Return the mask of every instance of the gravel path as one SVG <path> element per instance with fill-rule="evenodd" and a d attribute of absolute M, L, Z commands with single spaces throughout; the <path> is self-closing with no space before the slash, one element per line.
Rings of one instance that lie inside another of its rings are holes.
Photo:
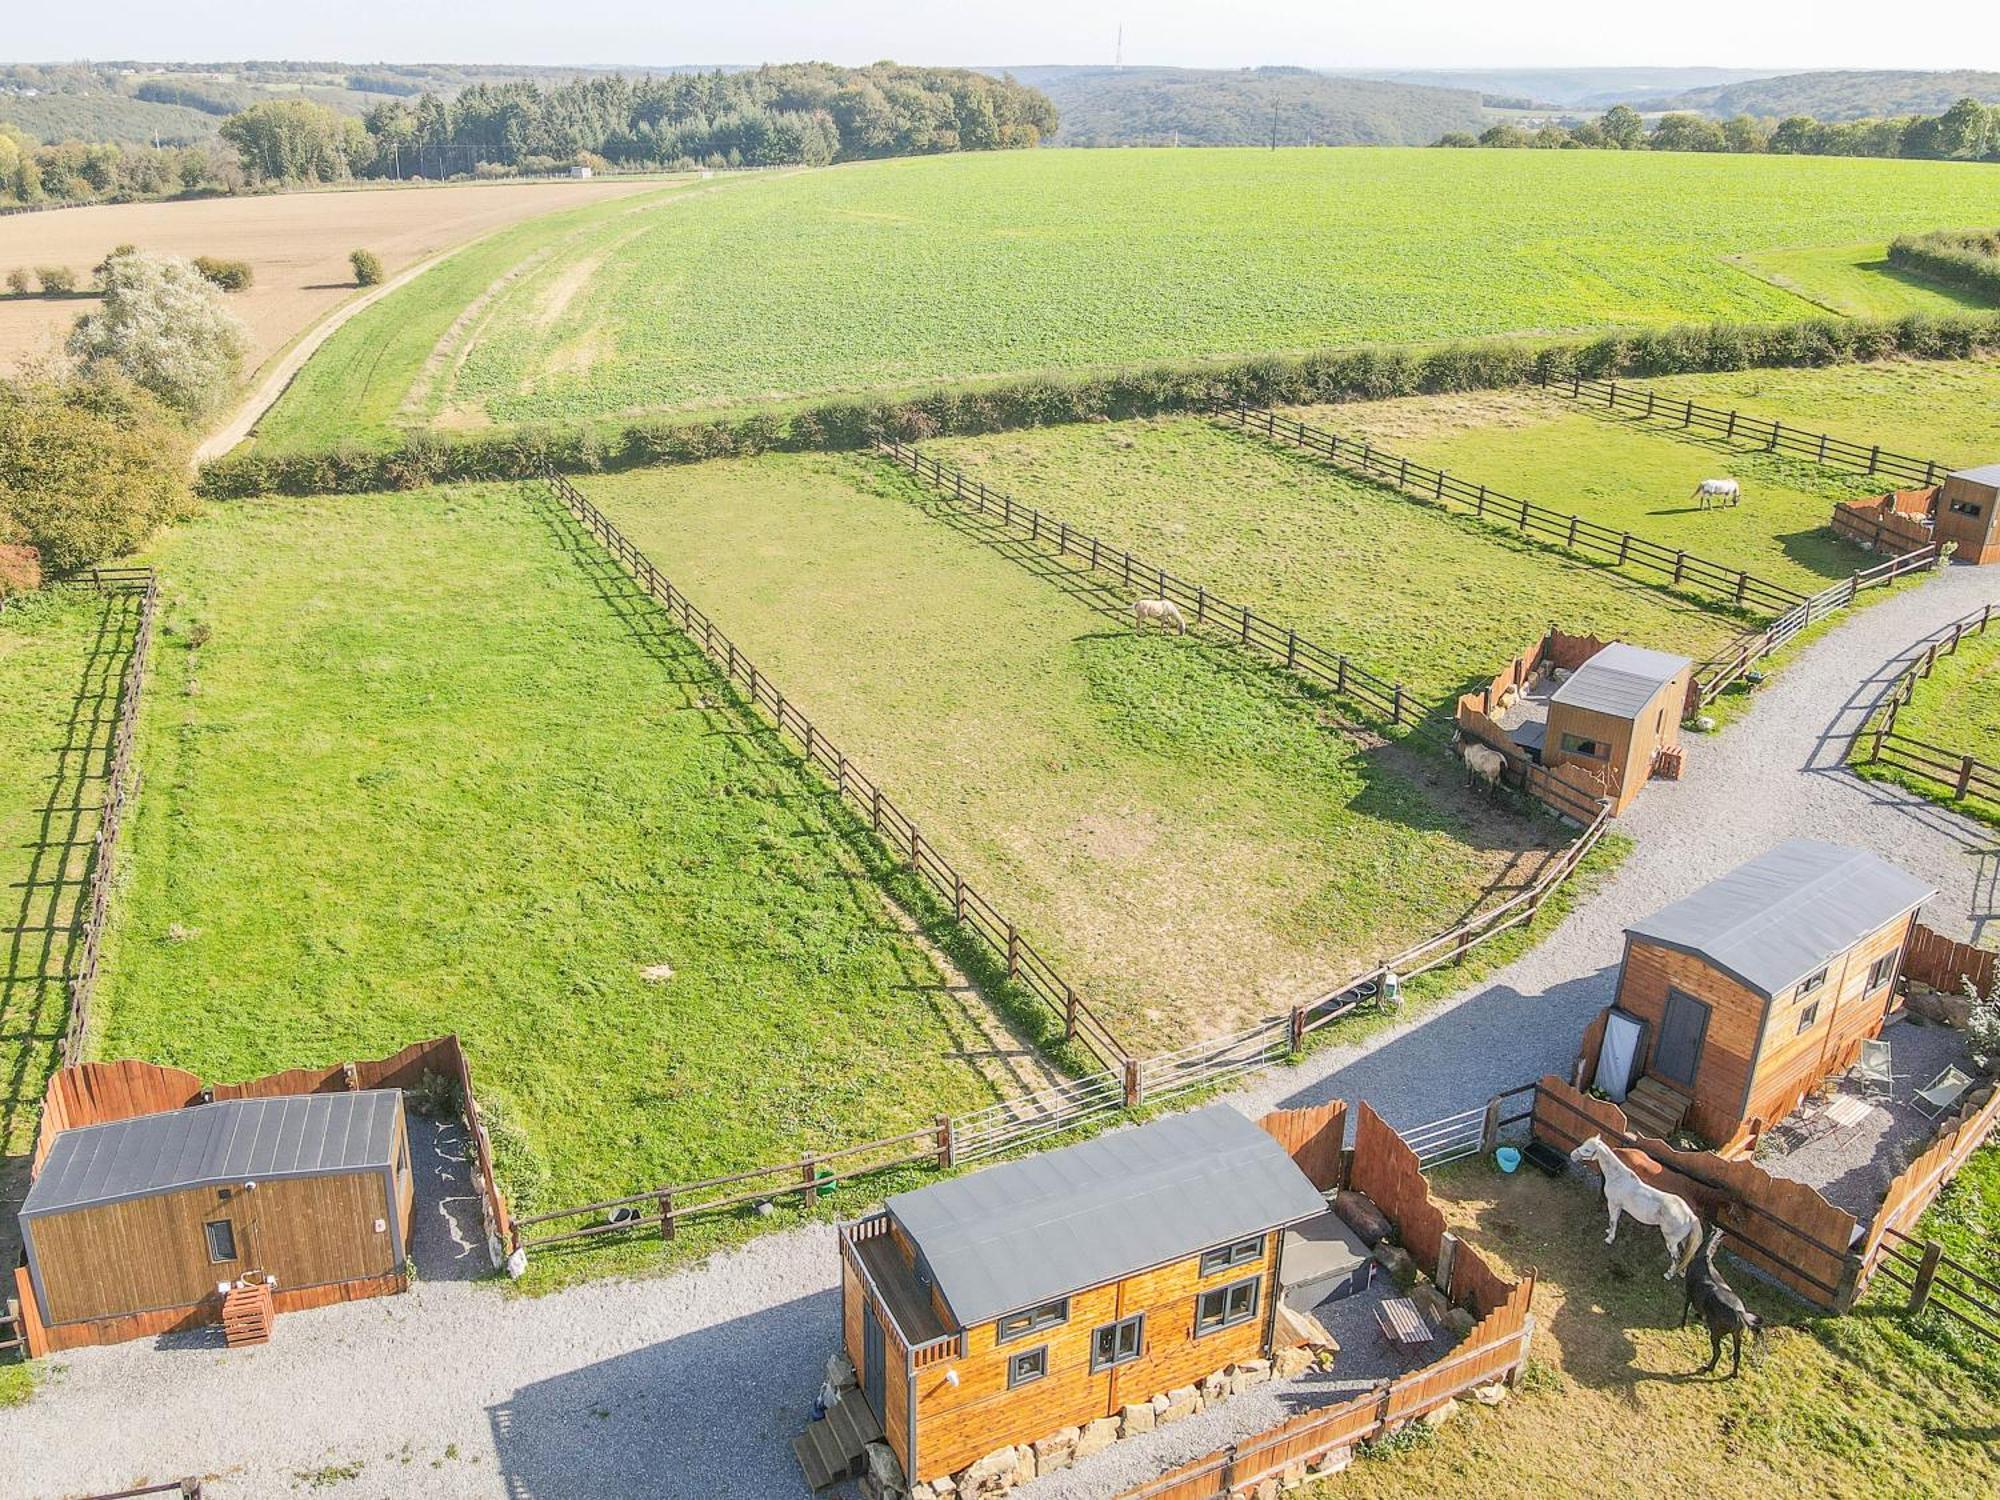
<path fill-rule="evenodd" d="M 0 1495 L 59 1496 L 188 1473 L 217 1473 L 214 1496 L 492 1496 L 528 1500 L 666 1495 L 774 1500 L 804 1493 L 788 1445 L 817 1388 L 822 1361 L 837 1339 L 834 1234 L 818 1226 L 777 1234 L 668 1278 L 594 1284 L 532 1301 L 508 1299 L 490 1284 L 431 1279 L 406 1295 L 280 1318 L 271 1346 L 228 1356 L 207 1339 L 135 1343 L 65 1355 L 35 1400 L 0 1417 Z M 1455 1112 L 1542 1072 L 1567 1070 L 1582 1023 L 1608 1000 L 1625 924 L 1791 833 L 1871 846 L 1940 886 L 1926 919 L 1943 930 L 1977 936 L 1994 917 L 1997 850 L 1993 835 L 1904 793 L 1863 783 L 1837 769 L 1846 738 L 1910 653 L 1951 620 L 2000 595 L 2000 569 L 1957 568 L 1870 609 L 1823 637 L 1765 687 L 1744 723 L 1692 746 L 1686 780 L 1650 787 L 1624 822 L 1639 844 L 1620 872 L 1526 955 L 1476 988 L 1357 1048 L 1328 1049 L 1233 1096 L 1245 1112 L 1337 1096 L 1369 1099 L 1393 1124 L 1412 1125 Z M 1300 1394 L 1283 1388 L 1247 1395 L 1239 1416 L 1257 1427 Z M 1200 1446 L 1206 1427 L 1174 1428 Z M 442 1218 L 427 1231 L 451 1239 Z"/>

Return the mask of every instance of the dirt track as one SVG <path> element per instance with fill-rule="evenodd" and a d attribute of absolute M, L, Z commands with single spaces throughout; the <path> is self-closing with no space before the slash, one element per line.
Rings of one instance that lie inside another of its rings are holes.
<path fill-rule="evenodd" d="M 87 283 L 89 268 L 120 243 L 187 256 L 202 254 L 250 261 L 256 277 L 252 288 L 229 301 L 251 330 L 253 369 L 355 291 L 347 252 L 360 246 L 376 251 L 391 276 L 463 241 L 541 213 L 659 189 L 661 179 L 605 180 L 582 182 L 462 184 L 286 194 L 167 203 L 117 205 L 0 217 L 0 269 L 66 264 Z M 94 305 L 94 298 L 0 297 L 0 374 L 60 342 L 77 316 Z"/>

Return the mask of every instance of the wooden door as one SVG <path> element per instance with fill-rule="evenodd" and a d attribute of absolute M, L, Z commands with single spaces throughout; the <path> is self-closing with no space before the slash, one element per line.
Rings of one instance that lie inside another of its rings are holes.
<path fill-rule="evenodd" d="M 863 1330 L 864 1357 L 862 1379 L 864 1393 L 880 1417 L 885 1408 L 885 1349 L 883 1332 L 878 1310 L 871 1304 L 864 1309 Z"/>
<path fill-rule="evenodd" d="M 1669 988 L 1658 1040 L 1648 1072 L 1692 1091 L 1697 1073 L 1710 1013 L 1708 1005 L 1677 989 Z"/>

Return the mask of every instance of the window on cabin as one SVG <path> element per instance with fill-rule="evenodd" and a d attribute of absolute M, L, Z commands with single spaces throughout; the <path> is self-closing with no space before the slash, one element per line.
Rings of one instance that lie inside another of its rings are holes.
<path fill-rule="evenodd" d="M 1894 973 L 1900 953 L 1899 949 L 1876 960 L 1869 971 L 1867 991 L 1871 993 L 1890 981 Z"/>
<path fill-rule="evenodd" d="M 1978 518 L 1982 513 L 1982 507 L 1978 504 L 1971 502 L 1959 500 L 1955 500 L 1950 503 L 1950 509 L 1954 513 L 1974 518 Z"/>
<path fill-rule="evenodd" d="M 1816 1020 L 1819 1007 L 1816 1001 L 1801 1010 L 1796 1028 L 1795 1035 L 1803 1035 L 1812 1027 Z"/>
<path fill-rule="evenodd" d="M 1069 1316 L 1069 1301 L 1066 1297 L 1001 1317 L 996 1324 L 996 1342 L 1005 1343 L 1043 1329 L 1059 1325 L 1067 1321 Z"/>
<path fill-rule="evenodd" d="M 1603 742 L 1571 733 L 1563 733 L 1560 738 L 1560 748 L 1565 752 L 1600 759 L 1609 759 L 1609 747 Z"/>
<path fill-rule="evenodd" d="M 1820 988 L 1827 979 L 1828 970 L 1824 968 L 1808 977 L 1800 983 L 1796 992 L 1798 997 L 1803 997 L 1812 993 Z"/>
<path fill-rule="evenodd" d="M 232 1221 L 226 1220 L 204 1222 L 203 1228 L 211 1263 L 233 1262 L 238 1258 Z"/>
<path fill-rule="evenodd" d="M 1091 1373 L 1099 1373 L 1139 1359 L 1143 1350 L 1143 1333 L 1144 1315 L 1140 1314 L 1096 1329 L 1092 1339 Z"/>
<path fill-rule="evenodd" d="M 1036 1381 L 1046 1376 L 1048 1372 L 1048 1345 L 1044 1345 L 1013 1354 L 1008 1362 L 1008 1385 L 1010 1389 Z"/>
<path fill-rule="evenodd" d="M 1260 1261 L 1264 1256 L 1265 1237 L 1260 1235 L 1214 1248 L 1203 1253 L 1200 1260 L 1199 1275 L 1205 1277 L 1235 1267 Z"/>
<path fill-rule="evenodd" d="M 1201 1294 L 1198 1301 L 1195 1331 L 1198 1336 L 1241 1324 L 1255 1317 L 1257 1309 L 1259 1278 L 1250 1278 Z"/>

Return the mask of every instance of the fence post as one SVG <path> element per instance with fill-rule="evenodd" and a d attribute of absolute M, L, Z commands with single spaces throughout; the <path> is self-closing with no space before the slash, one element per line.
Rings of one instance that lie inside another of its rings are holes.
<path fill-rule="evenodd" d="M 954 872 L 954 911 L 955 919 L 962 924 L 965 920 L 965 884 L 962 876 Z"/>
<path fill-rule="evenodd" d="M 1974 769 L 1977 763 L 1972 755 L 1966 755 L 1962 757 L 1960 770 L 1953 795 L 1955 799 L 1961 799 L 1966 796 Z"/>
<path fill-rule="evenodd" d="M 1250 638 L 1252 618 L 1251 610 L 1247 606 L 1242 608 L 1241 638 L 1242 642 L 1247 645 Z"/>
<path fill-rule="evenodd" d="M 1205 586 L 1197 586 L 1196 619 L 1198 624 L 1205 622 L 1206 600 Z"/>
<path fill-rule="evenodd" d="M 1488 1101 L 1482 1123 L 1481 1140 L 1481 1155 L 1489 1154 L 1498 1146 L 1502 1103 L 1502 1097 L 1496 1094 Z"/>
<path fill-rule="evenodd" d="M 658 1204 L 660 1223 L 660 1231 L 664 1239 L 670 1241 L 676 1238 L 676 1226 L 673 1208 L 673 1196 L 671 1192 L 661 1192 L 658 1196 Z"/>
<path fill-rule="evenodd" d="M 1457 1236 L 1449 1231 L 1445 1231 L 1440 1238 L 1436 1269 L 1433 1282 L 1437 1290 L 1442 1293 L 1448 1302 L 1454 1300 L 1452 1284 L 1460 1241 Z"/>
<path fill-rule="evenodd" d="M 871 804 L 871 821 L 873 831 L 879 835 L 882 825 L 882 793 L 880 787 L 876 786 L 872 789 Z"/>
<path fill-rule="evenodd" d="M 1629 532 L 1621 533 L 1617 561 L 1617 565 L 1623 567 L 1627 562 L 1631 537 Z"/>
<path fill-rule="evenodd" d="M 1290 1012 L 1288 1028 L 1289 1050 L 1295 1053 L 1301 1049 L 1303 1042 L 1305 1018 L 1305 1011 L 1303 1006 L 1294 1006 Z"/>
<path fill-rule="evenodd" d="M 1486 486 L 1482 483 L 1478 488 L 1476 507 L 1476 515 L 1483 519 L 1487 495 Z"/>
<path fill-rule="evenodd" d="M 1288 669 L 1296 668 L 1297 635 L 1295 629 L 1287 629 L 1287 646 L 1285 664 Z"/>
<path fill-rule="evenodd" d="M 1017 928 L 1010 922 L 1007 927 L 1005 955 L 1006 959 L 1007 977 L 1011 980 L 1017 977 L 1019 970 L 1018 951 L 1019 941 Z"/>
<path fill-rule="evenodd" d="M 1232 1443 L 1224 1451 L 1223 1462 L 1219 1477 L 1221 1496 L 1229 1496 L 1235 1487 L 1236 1470 L 1238 1454 L 1237 1444 Z"/>
<path fill-rule="evenodd" d="M 1672 578 L 1673 585 L 1678 585 L 1682 582 L 1687 554 L 1684 549 L 1677 552 Z"/>
<path fill-rule="evenodd" d="M 1938 1266 L 1943 1254 L 1941 1243 L 1935 1241 L 1926 1241 L 1924 1247 L 1923 1254 L 1914 1278 L 1914 1283 L 1907 1310 L 1912 1314 L 1921 1312 L 1928 1302 Z"/>
<path fill-rule="evenodd" d="M 1348 658 L 1343 654 L 1337 658 L 1336 685 L 1336 692 L 1344 694 L 1347 690 Z"/>
<path fill-rule="evenodd" d="M 1867 472 L 1872 475 L 1876 473 L 1879 462 L 1880 446 L 1878 444 L 1871 447 L 1869 465 Z"/>
<path fill-rule="evenodd" d="M 952 1123 L 950 1115 L 940 1113 L 936 1118 L 938 1157 L 939 1168 L 950 1169 L 953 1164 L 953 1146 Z"/>
<path fill-rule="evenodd" d="M 920 830 L 913 822 L 910 827 L 910 865 L 913 872 L 921 875 L 921 863 L 922 843 Z"/>
<path fill-rule="evenodd" d="M 1141 1064 L 1138 1058 L 1126 1057 L 1123 1066 L 1123 1101 L 1126 1108 L 1133 1108 L 1140 1102 L 1142 1091 Z"/>
<path fill-rule="evenodd" d="M 1076 994 L 1065 981 L 1064 987 L 1065 995 L 1065 1004 L 1064 1008 L 1065 1022 L 1064 1041 L 1073 1040 L 1075 1034 L 1078 1004 Z"/>
<path fill-rule="evenodd" d="M 1392 724 L 1399 726 L 1403 723 L 1404 689 L 1402 682 L 1397 682 L 1393 687 L 1392 708 Z"/>

